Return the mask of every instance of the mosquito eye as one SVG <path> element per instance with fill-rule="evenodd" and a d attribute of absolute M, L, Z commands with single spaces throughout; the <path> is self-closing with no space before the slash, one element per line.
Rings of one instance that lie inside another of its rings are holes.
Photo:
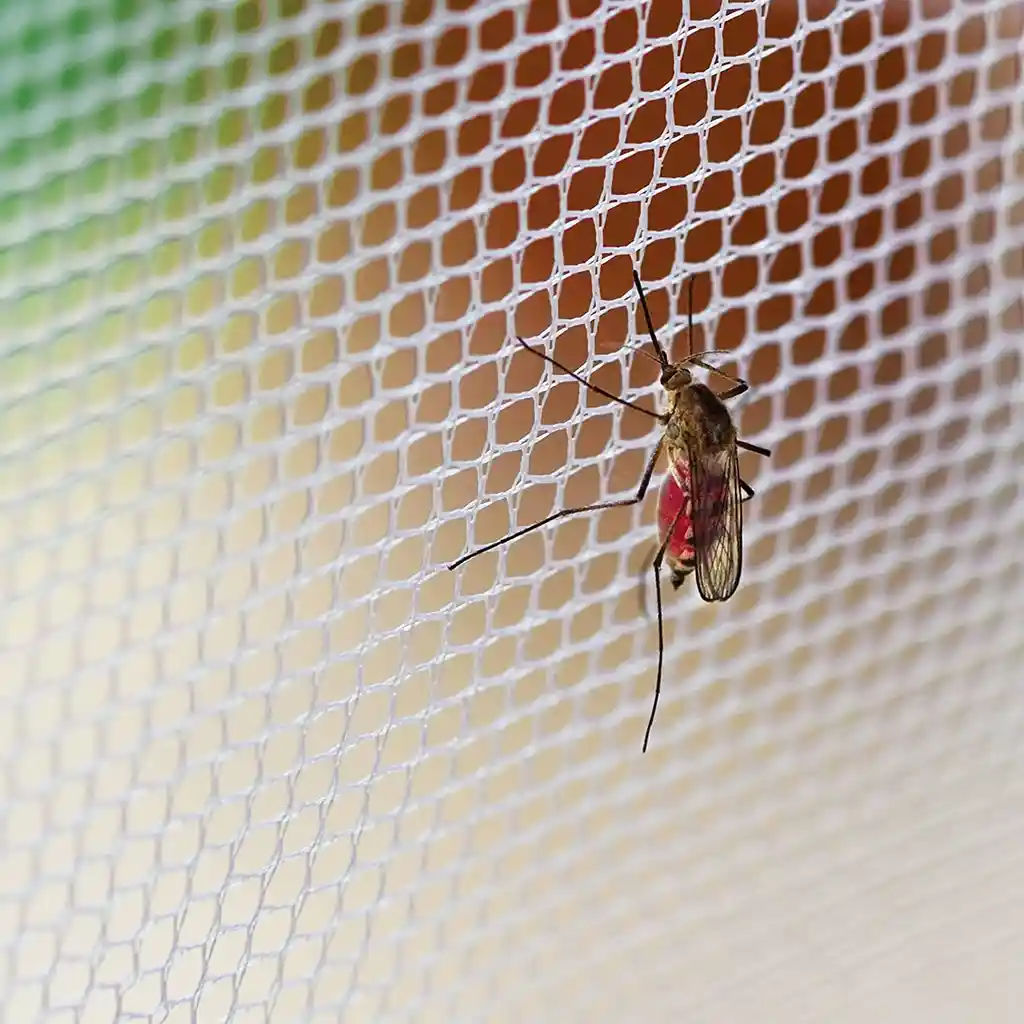
<path fill-rule="evenodd" d="M 661 375 L 661 385 L 666 388 L 672 380 L 675 374 L 674 370 L 670 368 L 663 371 Z"/>

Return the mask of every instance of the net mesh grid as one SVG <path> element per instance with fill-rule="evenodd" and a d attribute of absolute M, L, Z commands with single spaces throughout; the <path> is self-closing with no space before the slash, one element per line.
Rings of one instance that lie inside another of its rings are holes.
<path fill-rule="evenodd" d="M 0 990 L 9 1020 L 933 1020 L 1016 1020 L 1024 990 L 1021 638 L 1020 397 L 1022 162 L 1019 4 L 694 3 L 88 4 L 10 5 L 2 63 L 2 261 L 0 585 L 3 607 Z M 688 275 L 696 275 L 694 347 L 717 350 L 753 386 L 738 414 L 742 435 L 775 451 L 742 463 L 759 496 L 746 507 L 746 566 L 740 592 L 722 609 L 666 587 L 666 679 L 649 754 L 639 755 L 657 656 L 649 575 L 656 493 L 640 507 L 566 521 L 447 574 L 444 563 L 556 508 L 631 494 L 656 437 L 647 418 L 594 396 L 513 344 L 517 333 L 634 402 L 660 402 L 629 279 L 640 269 L 662 343 L 685 351 Z"/>

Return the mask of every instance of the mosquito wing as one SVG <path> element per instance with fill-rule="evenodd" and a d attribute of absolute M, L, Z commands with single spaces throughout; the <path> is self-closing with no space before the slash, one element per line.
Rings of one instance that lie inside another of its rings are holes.
<path fill-rule="evenodd" d="M 693 541 L 696 583 L 701 596 L 706 602 L 726 601 L 737 590 L 742 570 L 742 520 L 740 480 L 737 447 L 733 444 L 726 447 L 691 453 L 690 460 Z"/>

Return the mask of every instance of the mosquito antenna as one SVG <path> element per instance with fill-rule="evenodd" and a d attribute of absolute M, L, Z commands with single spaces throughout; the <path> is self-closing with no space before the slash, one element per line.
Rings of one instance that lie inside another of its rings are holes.
<path fill-rule="evenodd" d="M 661 367 L 660 361 L 642 348 L 630 342 L 624 345 L 628 352 L 637 354 Z M 603 348 L 598 345 L 597 350 L 600 354 L 611 354 L 615 351 L 614 347 Z M 640 345 L 644 344 L 641 340 Z"/>
<path fill-rule="evenodd" d="M 657 365 L 662 366 L 661 361 L 648 353 L 642 348 L 635 348 L 634 351 L 645 358 Z"/>
<path fill-rule="evenodd" d="M 665 416 L 612 393 L 588 380 L 551 356 L 528 344 L 520 336 L 515 336 L 515 340 L 525 349 L 567 374 L 585 387 L 626 407 L 633 409 L 662 422 L 666 422 Z"/>
<path fill-rule="evenodd" d="M 649 310 L 638 273 L 634 267 L 633 274 L 633 278 L 639 297 L 652 343 L 656 351 L 659 363 L 663 369 L 670 366 L 669 361 L 657 338 Z"/>

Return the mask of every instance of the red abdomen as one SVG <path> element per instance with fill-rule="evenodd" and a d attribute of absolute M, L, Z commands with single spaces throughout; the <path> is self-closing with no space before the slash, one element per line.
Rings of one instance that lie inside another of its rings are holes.
<path fill-rule="evenodd" d="M 690 479 L 688 463 L 681 460 L 674 465 L 666 476 L 660 489 L 658 507 L 659 540 L 663 543 L 670 529 L 672 533 L 666 551 L 670 563 L 690 567 L 694 561 L 692 507 L 689 483 Z"/>

